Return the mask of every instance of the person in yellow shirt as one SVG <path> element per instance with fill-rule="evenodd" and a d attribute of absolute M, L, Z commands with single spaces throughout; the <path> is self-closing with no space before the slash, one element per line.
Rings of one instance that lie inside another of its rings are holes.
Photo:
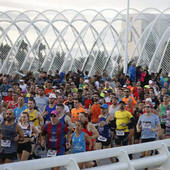
<path fill-rule="evenodd" d="M 125 110 L 125 106 L 126 106 L 125 102 L 121 101 L 119 103 L 119 111 L 116 111 L 114 117 L 115 122 L 116 126 L 116 132 L 115 139 L 116 147 L 128 145 L 129 128 L 133 127 L 134 125 L 134 119 L 131 113 Z"/>

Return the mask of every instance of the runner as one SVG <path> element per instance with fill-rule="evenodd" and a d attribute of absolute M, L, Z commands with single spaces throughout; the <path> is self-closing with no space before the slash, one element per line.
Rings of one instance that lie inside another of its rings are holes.
<path fill-rule="evenodd" d="M 23 112 L 28 112 L 29 116 L 29 119 L 32 123 L 33 121 L 34 126 L 38 128 L 40 130 L 41 130 L 44 123 L 42 122 L 44 122 L 42 117 L 40 113 L 35 109 L 34 110 L 35 106 L 35 100 L 33 98 L 29 98 L 28 103 L 28 109 L 27 109 Z"/>
<path fill-rule="evenodd" d="M 8 103 L 7 108 L 10 109 L 14 110 L 17 106 L 18 108 L 18 93 L 14 91 L 12 94 L 12 98 L 13 100 L 12 101 Z"/>
<path fill-rule="evenodd" d="M 49 97 L 49 104 L 48 104 L 44 107 L 42 117 L 44 118 L 45 124 L 49 123 L 51 119 L 50 118 L 50 113 L 54 110 L 56 109 L 56 103 L 55 105 L 56 95 L 54 94 L 50 94 Z"/>
<path fill-rule="evenodd" d="M 24 136 L 24 141 L 22 142 L 18 142 L 18 148 L 17 150 L 18 156 L 20 160 L 20 161 L 24 161 L 28 159 L 29 155 L 31 154 L 32 148 L 31 144 L 38 135 L 38 131 L 33 124 L 30 123 L 29 118 L 29 114 L 26 112 L 22 112 L 21 114 L 20 121 L 19 125 L 21 126 Z"/>
<path fill-rule="evenodd" d="M 114 117 L 114 118 L 116 125 L 116 130 L 115 141 L 116 147 L 128 145 L 129 131 L 129 127 L 133 127 L 134 125 L 134 119 L 131 113 L 125 110 L 125 102 L 121 101 L 120 103 L 119 101 L 119 111 L 116 111 Z M 130 159 L 132 159 L 132 155 L 129 155 Z M 116 161 L 118 161 L 117 158 Z"/>
<path fill-rule="evenodd" d="M 44 147 L 45 147 L 46 143 L 46 141 L 45 137 L 47 137 L 47 145 L 48 143 L 47 149 L 48 149 L 47 153 L 47 157 L 53 157 L 57 156 L 64 155 L 65 151 L 65 144 L 67 149 L 70 147 L 69 138 L 70 140 L 70 135 L 65 135 L 68 134 L 69 130 L 66 125 L 65 125 L 59 121 L 59 115 L 57 111 L 55 110 L 56 111 L 52 111 L 50 115 L 51 119 L 51 123 L 46 124 L 43 128 L 42 132 L 41 141 L 41 146 Z M 53 167 L 52 170 L 58 170 L 61 168 L 57 167 Z M 64 136 L 66 136 L 67 140 L 67 142 L 65 143 Z"/>
<path fill-rule="evenodd" d="M 161 127 L 160 131 L 158 131 L 158 136 L 161 141 L 163 139 L 163 135 L 165 132 L 167 119 L 166 114 L 166 109 L 170 107 L 169 102 L 169 95 L 164 95 L 163 100 L 163 104 L 162 102 L 159 106 L 160 112 L 159 116 Z"/>
<path fill-rule="evenodd" d="M 89 112 L 88 112 L 90 116 L 91 120 L 92 123 L 96 126 L 97 125 L 99 120 L 99 116 L 101 115 L 101 110 L 100 106 L 101 106 L 99 103 L 99 93 L 94 93 L 93 97 L 94 103 L 94 104 L 89 107 Z"/>
<path fill-rule="evenodd" d="M 66 113 L 64 109 L 64 105 L 62 104 L 57 104 L 56 109 L 59 115 L 59 121 L 64 124 L 66 125 L 69 130 L 68 134 L 70 135 L 71 134 L 73 129 L 73 125 L 71 121 L 71 119 Z M 68 154 L 69 148 L 65 148 L 65 153 Z M 66 136 L 64 138 L 66 143 Z"/>
<path fill-rule="evenodd" d="M 89 149 L 90 151 L 92 147 L 92 143 L 90 138 L 88 134 L 82 131 L 83 125 L 83 123 L 79 120 L 76 122 L 75 131 L 71 136 L 72 150 L 73 153 L 78 153 L 85 152 L 86 150 L 86 142 L 90 143 L 89 144 Z M 85 164 L 83 161 L 82 163 L 78 163 L 80 169 L 83 169 L 83 165 Z"/>
<path fill-rule="evenodd" d="M 134 115 L 133 115 L 135 119 L 134 132 L 134 144 L 138 144 L 139 142 L 140 137 L 141 139 L 141 132 L 137 132 L 136 126 L 140 116 L 143 114 L 144 106 L 145 106 L 143 102 L 139 102 L 138 104 L 138 108 L 134 111 Z"/>
<path fill-rule="evenodd" d="M 17 121 L 18 123 L 21 113 L 26 109 L 28 108 L 24 105 L 24 97 L 20 96 L 18 99 L 18 108 L 17 106 L 14 110 L 16 123 Z"/>
<path fill-rule="evenodd" d="M 129 111 L 132 115 L 133 117 L 134 111 L 136 108 L 133 106 L 132 105 L 133 101 L 132 98 L 128 98 L 127 101 L 127 105 L 125 109 L 125 110 Z M 132 127 L 129 127 L 129 145 L 132 145 L 133 144 L 134 130 L 134 126 L 130 126 Z M 131 158 L 132 160 L 132 157 Z"/>
<path fill-rule="evenodd" d="M 136 101 L 131 95 L 130 97 L 130 89 L 126 88 L 124 90 L 124 98 L 121 100 L 125 102 L 126 105 L 127 103 L 128 98 L 131 98 L 133 100 L 132 105 L 133 106 L 138 103 Z"/>
<path fill-rule="evenodd" d="M 74 99 L 74 107 L 71 111 L 71 120 L 74 125 L 75 128 L 75 123 L 78 119 L 79 121 L 79 113 L 83 112 L 87 112 L 81 107 L 80 106 L 80 102 L 78 98 Z"/>
<path fill-rule="evenodd" d="M 48 96 L 47 98 L 44 94 L 44 88 L 41 86 L 39 86 L 38 89 L 38 97 L 37 95 L 34 99 L 36 103 L 36 107 L 37 107 L 39 112 L 42 114 L 43 112 L 44 107 L 48 104 Z"/>
<path fill-rule="evenodd" d="M 154 141 L 156 140 L 156 132 L 160 130 L 161 129 L 160 122 L 158 116 L 154 115 L 151 111 L 151 106 L 148 104 L 145 105 L 146 111 L 146 113 L 140 116 L 136 127 L 137 128 L 137 132 L 141 132 L 141 137 L 142 141 L 141 141 L 142 143 Z M 148 157 L 146 156 L 150 156 L 150 151 L 146 151 L 143 156 Z"/>
<path fill-rule="evenodd" d="M 38 132 L 40 133 L 44 123 L 44 121 L 40 113 L 41 112 L 38 112 L 35 108 L 34 110 L 36 103 L 35 105 L 35 100 L 33 98 L 29 98 L 28 103 L 28 109 L 27 109 L 23 112 L 28 112 L 29 116 L 30 123 L 31 122 L 33 123 L 35 127 L 37 127 Z M 37 137 L 34 141 L 33 143 L 32 141 L 32 152 L 29 158 L 30 159 L 32 159 L 32 157 L 36 158 L 34 159 L 41 158 L 34 153 L 35 146 L 37 142 Z"/>
<path fill-rule="evenodd" d="M 96 150 L 99 150 L 103 148 L 104 147 L 106 148 L 104 149 L 111 148 L 111 128 L 113 120 L 113 118 L 108 112 L 108 105 L 106 104 L 102 104 L 101 107 L 101 113 L 102 113 L 99 119 L 98 132 L 99 130 L 99 136 L 96 140 Z M 110 158 L 111 162 L 114 163 L 114 158 Z M 99 161 L 98 159 L 98 163 L 99 165 Z"/>
<path fill-rule="evenodd" d="M 15 117 L 14 112 L 12 109 L 8 109 L 5 114 L 4 116 L 4 120 L 1 124 L 0 122 L 0 132 L 1 130 L 0 137 L 1 141 L 0 156 L 0 164 L 9 163 L 10 163 L 17 159 L 17 148 L 18 142 L 20 142 L 24 141 L 24 136 L 21 128 L 15 121 L 14 123 Z"/>

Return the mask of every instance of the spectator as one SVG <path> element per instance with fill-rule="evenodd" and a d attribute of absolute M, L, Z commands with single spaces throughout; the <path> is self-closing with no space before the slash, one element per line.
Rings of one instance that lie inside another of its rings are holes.
<path fill-rule="evenodd" d="M 135 66 L 136 68 L 136 64 L 137 63 L 133 62 L 128 71 L 129 77 L 130 75 L 130 80 L 131 82 L 136 81 L 136 70 Z"/>

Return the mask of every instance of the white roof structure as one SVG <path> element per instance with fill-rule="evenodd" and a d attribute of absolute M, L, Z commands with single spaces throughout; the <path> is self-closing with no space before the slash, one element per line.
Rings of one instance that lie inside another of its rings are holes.
<path fill-rule="evenodd" d="M 93 75 L 97 71 L 102 72 L 105 68 L 111 76 L 118 73 L 122 69 L 125 52 L 125 35 L 126 9 L 121 11 L 117 11 L 113 9 L 107 9 L 100 11 L 89 9 L 87 9 L 82 11 L 66 10 L 60 12 L 52 10 L 48 10 L 41 12 L 31 10 L 23 12 L 15 11 L 0 12 L 0 72 L 6 74 L 13 74 L 16 72 L 26 73 L 26 71 L 31 71 L 35 73 L 39 70 L 50 71 L 58 70 L 61 72 L 76 71 L 78 68 L 84 71 L 89 70 L 89 75 Z M 135 60 L 138 66 L 148 66 L 150 72 L 158 72 L 161 67 L 164 72 L 170 72 L 170 8 L 160 12 L 159 9 L 149 8 L 142 11 L 138 11 L 135 9 L 130 9 L 129 38 L 129 58 L 128 62 Z"/>

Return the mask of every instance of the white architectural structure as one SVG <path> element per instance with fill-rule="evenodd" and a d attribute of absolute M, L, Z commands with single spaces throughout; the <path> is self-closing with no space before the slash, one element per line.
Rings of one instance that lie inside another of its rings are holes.
<path fill-rule="evenodd" d="M 126 9 L 119 12 L 113 9 L 106 9 L 100 12 L 92 9 L 88 9 L 80 12 L 73 10 L 65 10 L 60 12 L 52 10 L 47 10 L 43 12 L 33 11 L 26 11 L 22 13 L 17 11 L 0 12 L 0 62 L 1 68 L 0 72 L 4 73 L 13 74 L 16 72 L 21 72 L 25 73 L 27 70 L 35 72 L 42 69 L 46 71 L 51 70 L 57 70 L 65 72 L 69 70 L 75 71 L 79 68 L 83 70 L 88 70 L 90 75 L 94 74 L 97 71 L 102 72 L 105 68 L 111 76 L 117 73 L 122 69 L 125 51 L 125 37 Z M 136 59 L 137 65 L 148 66 L 150 72 L 158 72 L 161 67 L 164 72 L 170 72 L 170 7 L 162 12 L 157 9 L 149 8 L 140 12 L 135 9 L 130 9 L 129 38 L 129 62 Z"/>
<path fill-rule="evenodd" d="M 160 140 L 158 141 L 139 144 L 120 147 L 115 148 L 105 149 L 90 152 L 86 152 L 80 153 L 67 155 L 47 158 L 38 159 L 29 161 L 23 161 L 11 163 L 0 165 L 0 169 L 5 170 L 40 170 L 50 168 L 52 167 L 63 166 L 68 170 L 80 170 L 77 164 L 77 163 L 84 162 L 88 162 L 94 160 L 103 159 L 111 157 L 116 157 L 119 159 L 119 163 L 112 163 L 95 167 L 90 168 L 86 168 L 86 170 L 139 170 L 147 167 L 160 166 L 159 170 L 169 170 L 170 164 L 170 154 L 168 148 L 170 145 L 170 139 L 165 139 L 167 140 Z M 138 153 L 150 150 L 154 150 L 157 149 L 159 153 L 160 154 L 152 156 L 130 160 L 128 154 L 131 154 Z"/>

